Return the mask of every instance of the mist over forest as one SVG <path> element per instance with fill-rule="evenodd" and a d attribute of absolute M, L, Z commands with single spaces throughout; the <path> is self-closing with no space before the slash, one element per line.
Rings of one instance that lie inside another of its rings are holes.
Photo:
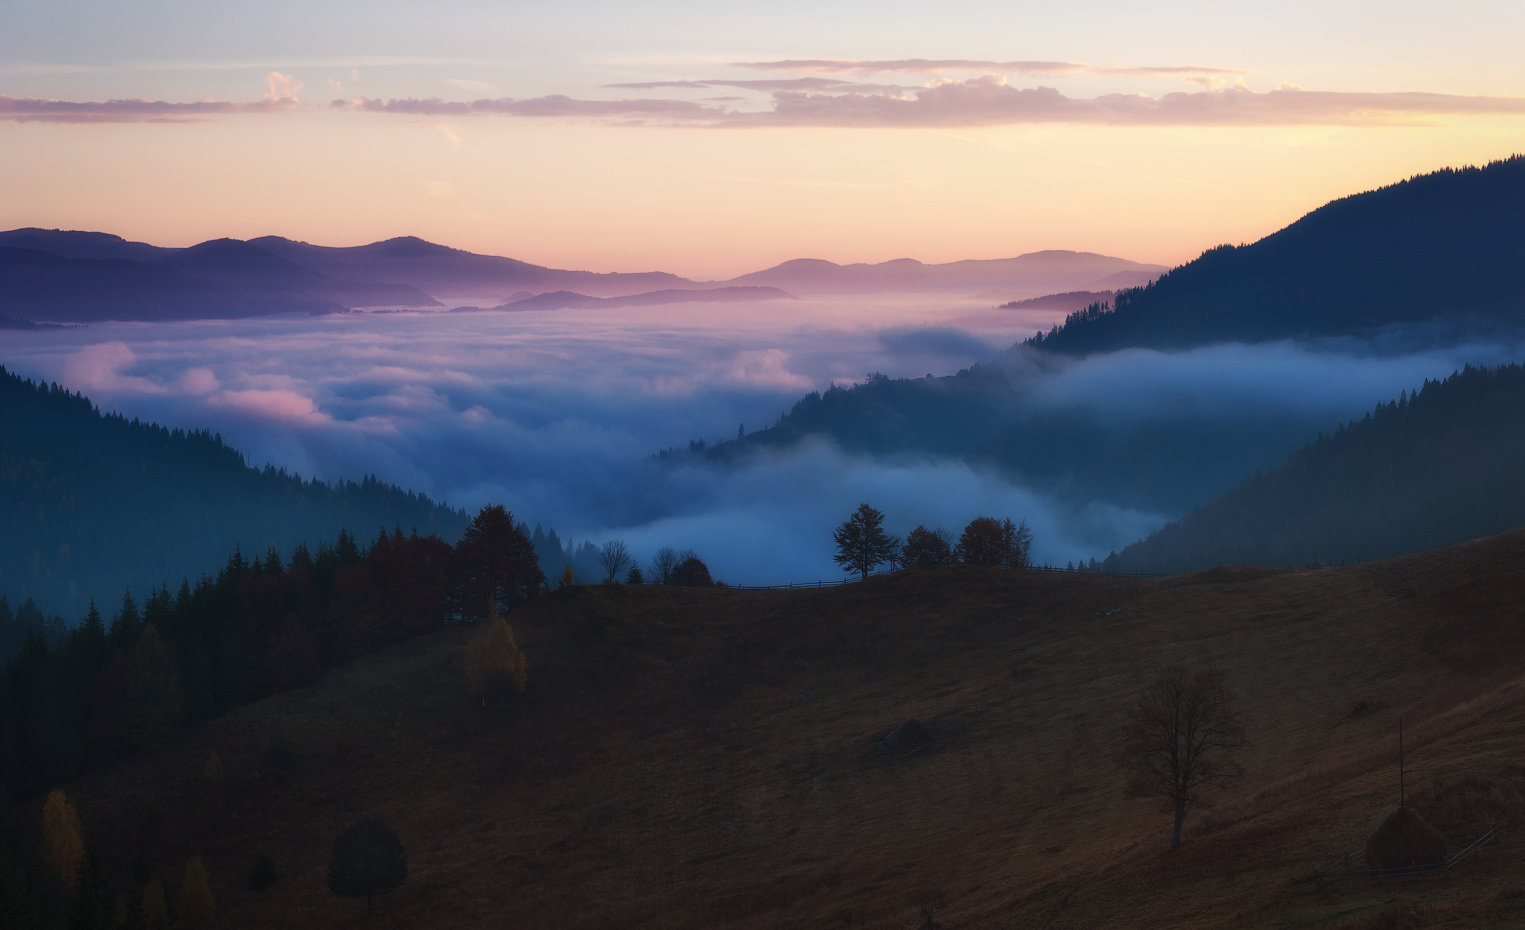
<path fill-rule="evenodd" d="M 872 501 L 900 534 L 921 523 L 955 529 L 981 513 L 1026 518 L 1035 531 L 1034 560 L 1055 565 L 1106 558 L 1345 422 L 1467 364 L 1494 365 L 1519 356 L 1514 340 L 1470 341 L 1413 351 L 1399 335 L 1207 347 L 1180 352 L 1134 349 L 1079 358 L 1057 357 L 1021 347 L 999 352 L 1000 335 L 959 321 L 873 327 L 848 319 L 828 330 L 793 318 L 716 333 L 676 311 L 667 316 L 596 320 L 565 313 L 507 318 L 371 315 L 155 326 L 110 324 L 30 335 L 7 354 L 16 371 L 83 391 L 99 406 L 188 430 L 215 423 L 224 440 L 250 460 L 329 480 L 376 477 L 467 511 L 501 500 L 521 519 L 582 543 L 621 538 L 643 559 L 662 546 L 693 548 L 731 583 L 778 583 L 840 577 L 830 560 L 830 528 L 861 501 Z M 138 575 L 99 583 L 87 596 L 112 597 L 122 584 L 170 581 Z M 48 609 L 78 613 L 87 594 L 82 589 Z M 377 527 L 351 527 L 367 539 Z"/>

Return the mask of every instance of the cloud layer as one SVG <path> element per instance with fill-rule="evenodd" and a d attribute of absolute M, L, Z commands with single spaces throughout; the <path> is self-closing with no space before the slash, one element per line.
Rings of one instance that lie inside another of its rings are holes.
<path fill-rule="evenodd" d="M 1074 124 L 1120 126 L 1201 126 L 1385 125 L 1451 116 L 1525 116 L 1525 98 L 1405 92 L 1395 93 L 1312 91 L 1288 84 L 1266 92 L 1244 86 L 1238 70 L 1195 66 L 1110 67 L 1078 63 L 908 59 L 894 61 L 804 60 L 740 63 L 743 68 L 814 73 L 810 76 L 770 79 L 684 79 L 611 84 L 612 89 L 703 90 L 729 88 L 767 95 L 761 109 L 727 98 L 702 101 L 663 98 L 587 99 L 558 94 L 527 98 L 502 97 L 457 101 L 434 97 L 373 98 L 364 96 L 332 99 L 330 111 L 433 117 L 500 116 L 533 119 L 574 119 L 662 125 L 723 127 L 948 128 L 1035 124 Z M 279 72 L 270 72 L 264 99 L 243 103 L 211 100 L 180 103 L 133 98 L 86 102 L 0 95 L 0 119 L 35 122 L 189 122 L 223 116 L 288 112 L 307 108 L 297 97 L 301 82 Z M 1143 77 L 1179 77 L 1201 85 L 1203 90 L 1160 94 L 1114 93 L 1074 98 L 1051 86 L 1012 86 L 1006 74 L 1080 74 Z M 814 74 L 941 73 L 987 70 L 962 80 L 939 78 L 920 86 L 866 83 Z M 475 82 L 452 82 L 465 88 Z"/>

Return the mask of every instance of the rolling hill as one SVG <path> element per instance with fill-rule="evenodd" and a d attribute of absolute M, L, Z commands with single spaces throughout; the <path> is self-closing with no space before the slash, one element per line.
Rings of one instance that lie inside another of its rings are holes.
<path fill-rule="evenodd" d="M 823 591 L 757 592 L 616 586 L 577 587 L 518 608 L 510 616 L 531 668 L 528 692 L 507 707 L 482 707 L 466 694 L 463 663 L 471 629 L 454 628 L 409 641 L 188 732 L 176 742 L 64 784 L 112 890 L 131 890 L 135 869 L 174 888 L 189 856 L 205 857 L 222 927 L 474 927 L 503 925 L 731 930 L 771 928 L 920 926 L 922 904 L 940 898 L 942 927 L 1132 928 L 1510 926 L 1525 916 L 1515 861 L 1523 853 L 1525 690 L 1517 676 L 1525 640 L 1514 620 L 1525 574 L 1525 535 L 1516 533 L 1396 561 L 1322 570 L 1223 570 L 1163 580 L 961 567 L 908 573 Z M 1168 663 L 1223 668 L 1252 741 L 1242 778 L 1190 822 L 1182 849 L 1167 850 L 1169 821 L 1151 802 L 1126 799 L 1115 751 L 1130 697 Z M 1387 885 L 1310 883 L 1311 870 L 1360 845 L 1373 821 L 1396 803 L 1393 731 L 1406 718 L 1410 800 L 1446 831 L 1500 824 L 1502 840 L 1447 878 Z M 330 839 L 343 827 L 368 814 L 391 821 L 408 849 L 409 882 L 366 914 L 363 902 L 333 897 L 323 884 Z M 875 753 L 876 740 L 909 717 L 926 722 L 942 747 L 907 759 Z M 37 849 L 40 797 L 10 815 L 10 847 Z M 249 871 L 263 853 L 281 877 L 262 894 L 247 890 Z M 226 774 L 216 785 L 202 774 L 215 750 Z"/>
<path fill-rule="evenodd" d="M 1076 313 L 1062 326 L 1029 341 L 1040 350 L 1084 355 L 1133 347 L 1173 349 L 1220 342 L 1256 342 L 1281 339 L 1370 334 L 1400 324 L 1432 324 L 1444 334 L 1525 324 L 1525 233 L 1517 219 L 1525 209 L 1525 156 L 1517 156 L 1478 168 L 1446 169 L 1334 201 L 1251 245 L 1216 247 L 1145 287 L 1120 292 L 1106 312 Z"/>
<path fill-rule="evenodd" d="M 1415 393 L 1381 405 L 1358 422 L 1344 424 L 1293 454 L 1280 468 L 1253 477 L 1107 560 L 1106 569 L 1128 571 L 1188 571 L 1224 564 L 1295 565 L 1377 559 L 1444 546 L 1525 525 L 1525 369 L 1512 365 L 1495 369 L 1467 368 L 1442 381 L 1428 381 Z"/>

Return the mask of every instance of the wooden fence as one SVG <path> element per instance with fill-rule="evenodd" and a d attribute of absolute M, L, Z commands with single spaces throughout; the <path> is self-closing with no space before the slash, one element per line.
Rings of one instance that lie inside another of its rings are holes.
<path fill-rule="evenodd" d="M 1469 844 L 1444 862 L 1384 869 L 1352 869 L 1353 865 L 1364 857 L 1364 849 L 1353 850 L 1324 868 L 1315 871 L 1314 877 L 1317 882 L 1366 878 L 1379 879 L 1441 873 L 1446 872 L 1474 854 L 1483 846 L 1494 840 L 1497 835 L 1497 827 L 1481 833 L 1464 833 L 1446 834 L 1449 840 L 1470 840 Z"/>

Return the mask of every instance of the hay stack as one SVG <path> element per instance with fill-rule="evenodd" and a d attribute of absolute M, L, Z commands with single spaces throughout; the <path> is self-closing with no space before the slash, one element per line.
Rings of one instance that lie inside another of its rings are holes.
<path fill-rule="evenodd" d="M 900 749 L 922 746 L 935 742 L 935 738 L 929 730 L 921 723 L 914 718 L 907 721 L 889 733 L 884 742 L 885 747 Z"/>
<path fill-rule="evenodd" d="M 1410 808 L 1400 807 L 1392 812 L 1380 825 L 1368 840 L 1365 849 L 1365 862 L 1372 869 L 1385 869 L 1444 863 L 1449 855 L 1444 835 Z"/>

